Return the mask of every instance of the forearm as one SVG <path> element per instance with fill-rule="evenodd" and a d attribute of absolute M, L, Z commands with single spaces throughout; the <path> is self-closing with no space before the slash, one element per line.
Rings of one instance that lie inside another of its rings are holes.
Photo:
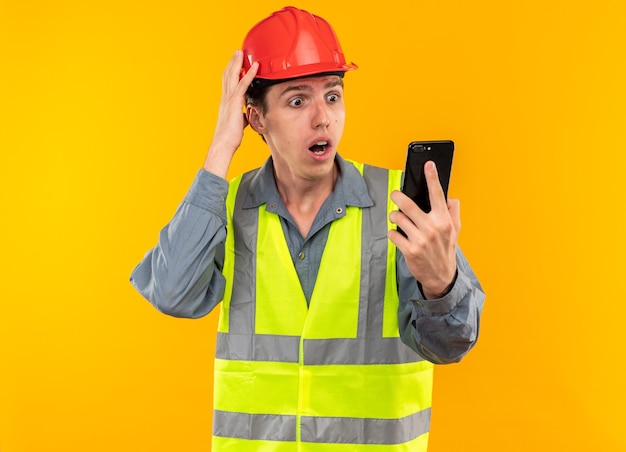
<path fill-rule="evenodd" d="M 400 296 L 399 319 L 400 334 L 404 342 L 427 360 L 439 364 L 458 362 L 475 345 L 478 336 L 480 317 L 484 301 L 485 295 L 475 275 L 459 249 L 457 251 L 457 275 L 453 285 L 448 293 L 440 299 L 426 300 L 416 283 L 400 259 L 398 265 L 398 281 Z"/>
<path fill-rule="evenodd" d="M 131 282 L 135 288 L 159 310 L 172 316 L 196 318 L 205 315 L 213 309 L 222 298 L 225 284 L 221 272 L 224 256 L 223 245 L 226 235 L 226 218 L 224 201 L 228 188 L 228 182 L 200 170 L 186 197 L 169 224 L 162 229 L 157 245 L 148 253 L 132 272 Z"/>

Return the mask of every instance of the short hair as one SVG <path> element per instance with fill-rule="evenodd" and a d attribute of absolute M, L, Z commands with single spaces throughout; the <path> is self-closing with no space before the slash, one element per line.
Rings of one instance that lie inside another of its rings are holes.
<path fill-rule="evenodd" d="M 264 115 L 267 110 L 267 93 L 271 85 L 258 85 L 254 83 L 250 85 L 245 94 L 245 100 L 246 106 L 250 105 L 254 105 L 259 108 L 260 113 Z"/>

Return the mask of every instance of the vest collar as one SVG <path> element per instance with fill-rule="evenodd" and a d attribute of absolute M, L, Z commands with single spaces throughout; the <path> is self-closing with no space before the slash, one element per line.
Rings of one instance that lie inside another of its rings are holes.
<path fill-rule="evenodd" d="M 369 194 L 365 181 L 359 171 L 350 163 L 337 154 L 335 160 L 338 165 L 339 173 L 336 185 L 333 192 L 330 196 L 335 198 L 333 205 L 353 206 L 363 208 L 375 205 Z M 272 157 L 270 157 L 258 171 L 251 181 L 247 195 L 243 203 L 243 209 L 256 208 L 263 204 L 271 205 L 273 204 L 278 206 L 283 204 L 278 192 L 274 178 Z"/>

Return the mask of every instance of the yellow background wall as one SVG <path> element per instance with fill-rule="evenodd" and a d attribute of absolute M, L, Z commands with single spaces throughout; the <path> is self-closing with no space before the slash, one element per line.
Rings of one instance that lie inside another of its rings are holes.
<path fill-rule="evenodd" d="M 376 3 L 303 0 L 298 5 L 329 19 L 340 36 L 347 57 L 362 68 L 346 76 L 348 123 L 341 149 L 343 156 L 400 169 L 407 142 L 414 139 L 453 139 L 458 143 L 450 195 L 461 198 L 463 225 L 460 241 L 488 294 L 478 346 L 461 364 L 437 368 L 430 451 L 626 451 L 623 320 L 626 316 L 623 276 L 626 115 L 626 14 L 623 1 L 392 1 Z M 204 159 L 216 119 L 222 69 L 250 26 L 285 3 L 277 1 L 48 1 L 1 1 L 0 6 L 0 212 L 0 451 L 205 451 L 209 449 L 215 313 L 198 321 L 171 319 L 155 311 L 127 282 L 132 268 L 156 241 L 159 229 L 170 219 Z M 248 132 L 231 174 L 259 165 L 268 155 L 260 139 Z"/>

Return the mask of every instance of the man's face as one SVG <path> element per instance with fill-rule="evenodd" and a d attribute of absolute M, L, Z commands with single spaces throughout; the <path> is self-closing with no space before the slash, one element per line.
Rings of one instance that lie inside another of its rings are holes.
<path fill-rule="evenodd" d="M 272 153 L 275 169 L 278 176 L 285 179 L 314 181 L 332 174 L 336 151 L 343 132 L 345 117 L 345 108 L 343 100 L 343 80 L 334 74 L 296 79 L 274 85 L 268 90 L 266 100 L 266 110 L 264 115 L 257 114 L 258 123 L 251 121 L 255 130 L 263 135 Z"/>

